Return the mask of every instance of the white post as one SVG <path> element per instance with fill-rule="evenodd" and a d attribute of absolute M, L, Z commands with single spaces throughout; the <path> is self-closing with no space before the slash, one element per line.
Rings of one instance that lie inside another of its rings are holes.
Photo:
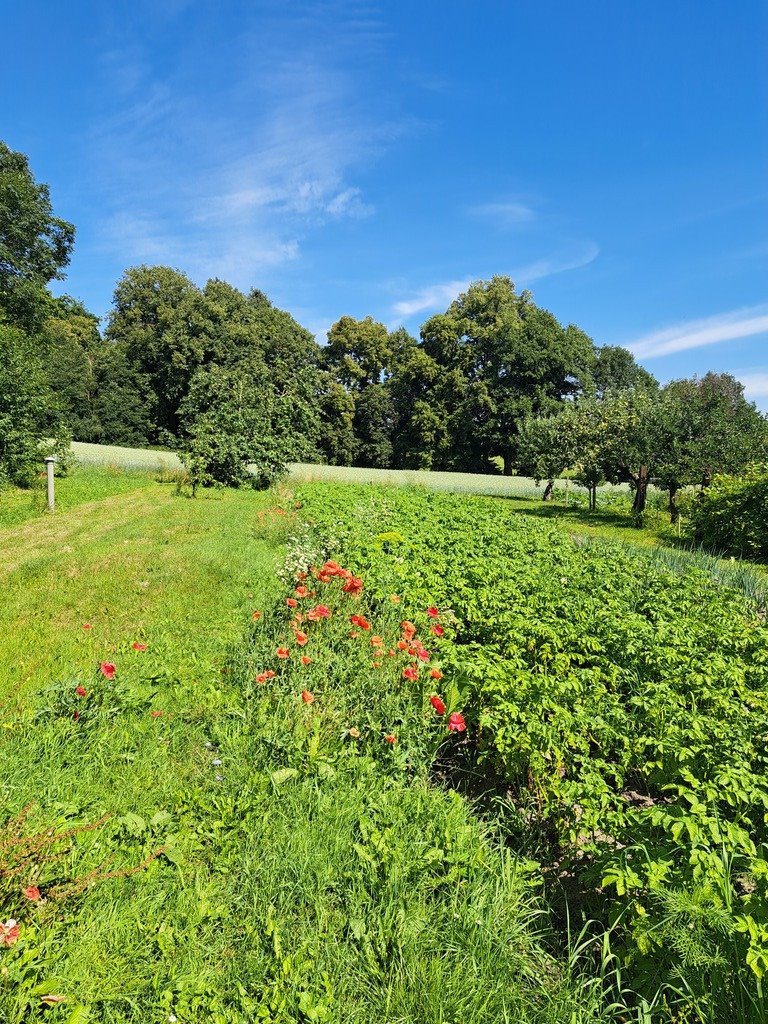
<path fill-rule="evenodd" d="M 54 471 L 55 457 L 49 456 L 45 458 L 47 474 L 47 496 L 48 508 L 50 512 L 54 512 L 55 502 Z"/>

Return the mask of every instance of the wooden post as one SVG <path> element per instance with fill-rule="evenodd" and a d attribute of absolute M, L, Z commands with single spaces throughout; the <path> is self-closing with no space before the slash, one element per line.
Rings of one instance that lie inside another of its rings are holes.
<path fill-rule="evenodd" d="M 56 460 L 52 455 L 45 458 L 47 474 L 47 494 L 48 510 L 53 513 L 55 506 L 54 466 Z"/>

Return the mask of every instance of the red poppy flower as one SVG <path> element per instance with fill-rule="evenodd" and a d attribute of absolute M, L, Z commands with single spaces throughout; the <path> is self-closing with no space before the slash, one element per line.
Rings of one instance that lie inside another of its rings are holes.
<path fill-rule="evenodd" d="M 295 574 L 295 578 L 300 581 L 304 581 L 308 578 L 308 574 L 304 571 L 297 571 Z"/>
<path fill-rule="evenodd" d="M 369 622 L 362 616 L 358 615 L 354 615 L 349 619 L 353 624 L 366 631 L 370 630 L 371 626 Z"/>
<path fill-rule="evenodd" d="M 328 606 L 320 604 L 307 611 L 306 618 L 310 621 L 317 621 L 322 618 L 330 618 L 332 614 Z"/>
<path fill-rule="evenodd" d="M 381 667 L 381 662 L 379 661 L 374 660 L 373 662 L 372 660 L 372 666 L 376 669 L 380 669 Z"/>
<path fill-rule="evenodd" d="M 307 665 L 311 663 L 312 662 L 312 658 L 306 655 L 302 655 L 301 658 L 301 662 L 303 665 Z"/>
<path fill-rule="evenodd" d="M 342 588 L 342 591 L 352 596 L 358 596 L 362 591 L 363 587 L 363 583 L 362 579 L 351 575 Z"/>
<path fill-rule="evenodd" d="M 265 671 L 256 675 L 255 680 L 257 683 L 262 684 L 266 682 L 268 677 Z"/>
<path fill-rule="evenodd" d="M 301 586 L 296 587 L 294 592 L 297 597 L 301 598 L 305 598 L 309 595 L 309 591 L 307 587 L 303 585 L 299 585 Z"/>
<path fill-rule="evenodd" d="M 392 734 L 387 734 L 384 738 L 387 743 L 394 744 L 398 741 L 396 735 Z"/>
<path fill-rule="evenodd" d="M 287 598 L 286 601 L 286 605 L 290 608 L 296 608 L 298 604 L 298 602 L 293 598 Z"/>
<path fill-rule="evenodd" d="M 12 946 L 18 941 L 20 934 L 20 928 L 15 919 L 11 918 L 4 922 L 0 922 L 0 944 L 8 947 Z"/>
<path fill-rule="evenodd" d="M 396 650 L 392 648 L 389 648 L 387 652 L 388 656 L 392 657 L 396 656 Z"/>
<path fill-rule="evenodd" d="M 276 674 L 275 671 L 270 669 L 271 670 L 267 670 L 264 674 L 267 679 L 274 678 Z"/>
<path fill-rule="evenodd" d="M 462 732 L 466 731 L 466 724 L 462 715 L 458 713 L 452 713 L 449 718 L 448 725 L 448 730 L 451 732 Z"/>
<path fill-rule="evenodd" d="M 409 644 L 403 640 L 397 641 L 397 648 L 402 651 L 408 650 Z"/>
<path fill-rule="evenodd" d="M 283 660 L 290 658 L 290 649 L 283 647 L 278 647 L 276 654 L 277 657 Z"/>
<path fill-rule="evenodd" d="M 76 695 L 80 697 L 86 697 L 87 693 L 86 689 L 82 686 L 76 686 L 75 691 Z"/>
<path fill-rule="evenodd" d="M 430 677 L 436 680 L 439 680 L 443 678 L 443 674 L 438 668 L 434 668 L 430 670 Z"/>
<path fill-rule="evenodd" d="M 418 679 L 418 668 L 415 666 L 409 666 L 404 669 L 402 674 L 404 678 L 408 679 L 413 681 Z"/>
<path fill-rule="evenodd" d="M 314 702 L 315 698 L 313 694 L 309 690 L 304 689 L 301 694 L 302 701 L 306 704 L 310 704 Z"/>
<path fill-rule="evenodd" d="M 383 647 L 383 638 L 377 635 L 373 635 L 370 640 L 371 646 L 375 648 L 379 648 Z"/>
<path fill-rule="evenodd" d="M 444 703 L 439 696 L 434 695 L 429 698 L 430 703 L 438 715 L 442 716 L 445 713 L 446 707 Z"/>
<path fill-rule="evenodd" d="M 73 720 L 77 722 L 80 718 L 80 713 L 79 711 L 75 711 L 73 715 Z"/>
<path fill-rule="evenodd" d="M 416 657 L 423 662 L 428 662 L 430 658 L 430 654 L 427 650 L 423 648 L 419 648 L 416 653 Z"/>
<path fill-rule="evenodd" d="M 86 622 L 82 625 L 82 629 L 85 631 L 91 631 L 93 627 L 91 623 Z"/>
<path fill-rule="evenodd" d="M 113 680 L 116 672 L 116 667 L 113 663 L 105 662 L 101 662 L 99 665 L 100 672 L 109 680 Z"/>
<path fill-rule="evenodd" d="M 309 639 L 307 634 L 297 630 L 294 634 L 295 640 L 298 646 L 302 647 L 306 645 Z"/>
<path fill-rule="evenodd" d="M 404 638 L 410 642 L 416 634 L 416 627 L 410 621 L 405 621 L 400 624 Z"/>
<path fill-rule="evenodd" d="M 29 886 L 23 889 L 23 893 L 26 898 L 32 902 L 36 902 L 40 900 L 41 896 L 40 889 L 36 886 Z"/>
<path fill-rule="evenodd" d="M 439 608 L 432 606 L 427 609 L 427 614 L 430 618 L 437 619 L 439 616 Z"/>
<path fill-rule="evenodd" d="M 132 642 L 132 649 L 138 652 L 145 652 L 147 649 L 147 645 L 139 642 Z"/>
<path fill-rule="evenodd" d="M 164 712 L 161 710 L 152 710 L 150 713 L 152 718 L 158 718 L 163 716 Z"/>
<path fill-rule="evenodd" d="M 252 617 L 253 621 L 256 621 L 262 617 L 263 613 L 257 610 L 252 613 Z"/>
<path fill-rule="evenodd" d="M 436 624 L 431 627 L 432 634 L 438 637 L 442 637 L 444 634 L 444 629 L 440 624 Z"/>

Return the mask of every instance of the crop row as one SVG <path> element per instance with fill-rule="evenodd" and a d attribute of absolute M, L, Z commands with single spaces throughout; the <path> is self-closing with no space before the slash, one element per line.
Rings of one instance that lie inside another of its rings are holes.
<path fill-rule="evenodd" d="M 397 613 L 406 622 L 434 606 L 447 626 L 438 646 L 442 688 L 466 720 L 474 770 L 508 793 L 518 821 L 538 828 L 543 874 L 567 880 L 584 913 L 601 918 L 611 931 L 639 992 L 681 995 L 705 1017 L 715 999 L 759 1001 L 759 980 L 768 968 L 767 876 L 768 742 L 768 629 L 760 612 L 740 594 L 693 570 L 681 575 L 619 547 L 586 545 L 559 528 L 510 512 L 503 502 L 415 491 L 313 486 L 299 491 L 302 518 L 290 556 L 294 570 L 315 558 L 333 556 L 369 582 L 365 605 L 372 615 L 386 608 L 393 593 L 403 599 Z M 364 703 L 373 667 L 350 663 L 351 706 Z M 415 726 L 431 689 L 418 663 L 415 676 L 403 681 L 413 696 Z"/>

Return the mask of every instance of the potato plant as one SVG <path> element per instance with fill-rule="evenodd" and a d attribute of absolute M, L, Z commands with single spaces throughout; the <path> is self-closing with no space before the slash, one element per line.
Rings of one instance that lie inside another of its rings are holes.
<path fill-rule="evenodd" d="M 567 877 L 585 912 L 611 928 L 635 988 L 647 998 L 682 999 L 704 1019 L 718 1000 L 760 1000 L 760 980 L 768 969 L 768 901 L 766 897 L 768 821 L 768 630 L 762 612 L 741 595 L 694 568 L 682 575 L 620 547 L 589 545 L 560 528 L 510 512 L 501 501 L 412 491 L 314 487 L 300 493 L 303 518 L 313 524 L 317 537 L 333 536 L 333 554 L 370 583 L 369 604 L 401 593 L 405 620 L 427 606 L 437 606 L 451 624 L 441 642 L 441 670 L 461 699 L 479 767 L 490 783 L 503 782 L 524 820 L 535 823 L 546 842 L 541 855 L 545 877 Z M 424 696 L 414 682 L 414 699 L 421 705 Z"/>

